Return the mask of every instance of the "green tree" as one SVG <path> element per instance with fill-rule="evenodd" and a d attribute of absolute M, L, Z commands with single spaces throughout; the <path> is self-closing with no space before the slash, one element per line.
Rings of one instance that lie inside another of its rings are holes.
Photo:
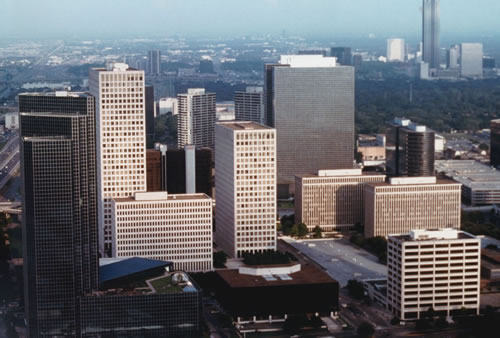
<path fill-rule="evenodd" d="M 355 157 L 356 163 L 363 163 L 363 161 L 364 157 L 362 152 L 356 152 Z"/>
<path fill-rule="evenodd" d="M 348 290 L 350 296 L 356 299 L 363 299 L 365 295 L 365 292 L 364 287 L 362 283 L 356 280 L 353 279 L 348 281 L 348 283 L 346 287 Z"/>
<path fill-rule="evenodd" d="M 227 262 L 227 258 L 228 256 L 222 251 L 218 251 L 213 254 L 213 264 L 215 268 L 225 268 L 225 263 Z"/>
<path fill-rule="evenodd" d="M 315 238 L 322 238 L 322 231 L 321 227 L 317 226 L 313 229 L 314 237 Z"/>
<path fill-rule="evenodd" d="M 297 237 L 302 238 L 306 237 L 308 233 L 308 229 L 306 225 L 303 223 L 301 223 L 297 225 Z"/>
<path fill-rule="evenodd" d="M 487 151 L 489 150 L 489 146 L 487 144 L 483 143 L 482 142 L 479 146 L 479 149 L 482 150 Z"/>

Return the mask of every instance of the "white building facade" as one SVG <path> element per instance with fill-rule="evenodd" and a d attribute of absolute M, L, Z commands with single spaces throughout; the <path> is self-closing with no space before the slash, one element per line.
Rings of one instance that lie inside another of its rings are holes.
<path fill-rule="evenodd" d="M 436 316 L 451 316 L 464 308 L 472 314 L 479 314 L 480 298 L 480 239 L 465 232 L 454 229 L 442 229 L 438 230 L 412 230 L 409 234 L 399 235 L 389 235 L 388 240 L 388 262 L 387 309 L 402 321 L 420 319 L 423 313 L 432 308 Z"/>
<path fill-rule="evenodd" d="M 405 40 L 403 39 L 388 39 L 387 42 L 387 61 L 392 62 L 396 61 L 399 62 L 404 62 L 406 58 L 405 51 L 406 50 L 405 45 Z"/>
<path fill-rule="evenodd" d="M 140 257 L 159 260 L 170 261 L 174 263 L 174 269 L 191 272 L 210 271 L 213 267 L 212 244 L 213 236 L 212 225 L 213 213 L 212 208 L 213 202 L 211 198 L 204 194 L 169 194 L 165 192 L 150 192 L 146 193 L 136 193 L 134 197 L 112 199 L 112 219 L 115 230 L 113 240 L 113 257 Z"/>
<path fill-rule="evenodd" d="M 240 257 L 245 252 L 259 252 L 276 249 L 276 133 L 275 129 L 252 122 L 221 122 L 216 125 L 215 168 L 215 179 L 217 208 L 216 215 L 216 242 L 230 257 Z"/>
<path fill-rule="evenodd" d="M 460 55 L 461 59 L 460 64 L 460 75 L 464 77 L 480 78 L 483 77 L 483 45 L 480 43 L 462 43 L 460 46 Z"/>
<path fill-rule="evenodd" d="M 90 93 L 96 98 L 96 128 L 97 150 L 97 174 L 99 241 L 101 254 L 110 255 L 112 251 L 111 247 L 113 235 L 111 202 L 112 198 L 120 198 L 133 196 L 135 192 L 146 191 L 145 116 L 144 71 L 131 69 L 124 63 L 114 63 L 105 68 L 94 68 L 89 71 L 89 85 Z"/>
<path fill-rule="evenodd" d="M 264 96 L 263 87 L 247 87 L 245 92 L 235 92 L 234 97 L 235 113 L 235 117 L 236 121 L 251 121 L 262 124 L 265 124 L 264 107 Z"/>

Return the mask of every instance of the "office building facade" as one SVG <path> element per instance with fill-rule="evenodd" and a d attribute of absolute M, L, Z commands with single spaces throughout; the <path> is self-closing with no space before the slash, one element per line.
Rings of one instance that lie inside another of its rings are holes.
<path fill-rule="evenodd" d="M 479 78 L 483 78 L 483 45 L 480 43 L 461 43 L 460 46 L 460 53 L 461 57 L 460 68 L 460 74 L 462 77 Z"/>
<path fill-rule="evenodd" d="M 21 161 L 23 188 L 24 295 L 29 337 L 45 337 L 74 335 L 77 329 L 77 309 L 76 298 L 97 289 L 98 279 L 96 184 L 95 115 L 95 102 L 93 97 L 85 93 L 56 92 L 48 94 L 19 94 L 19 106 L 21 126 Z"/>
<path fill-rule="evenodd" d="M 155 108 L 154 91 L 154 87 L 151 85 L 145 85 L 145 103 L 146 125 L 146 145 L 147 149 L 154 149 L 155 129 Z"/>
<path fill-rule="evenodd" d="M 277 133 L 278 175 L 279 195 L 287 195 L 294 192 L 294 175 L 302 175 L 316 172 L 323 169 L 352 169 L 354 154 L 354 68 L 347 66 L 337 66 L 335 58 L 318 55 L 283 55 L 278 65 L 266 65 L 265 83 L 266 103 L 266 124 L 275 128 Z"/>
<path fill-rule="evenodd" d="M 429 64 L 429 69 L 438 69 L 440 66 L 440 0 L 423 0 L 423 28 L 422 32 L 423 52 L 422 61 Z"/>
<path fill-rule="evenodd" d="M 234 96 L 235 118 L 236 121 L 252 121 L 257 123 L 264 124 L 265 123 L 264 116 L 264 96 L 263 87 L 247 87 L 245 92 L 235 92 Z"/>
<path fill-rule="evenodd" d="M 320 171 L 315 175 L 308 175 L 296 176 L 295 213 L 295 219 L 296 223 L 303 223 L 307 225 L 309 231 L 312 231 L 317 225 L 324 231 L 345 231 L 352 230 L 355 224 L 364 224 L 364 183 L 385 182 L 386 175 L 363 175 L 360 168 L 351 170 L 328 170 Z"/>
<path fill-rule="evenodd" d="M 366 183 L 364 192 L 365 204 L 365 237 L 370 238 L 379 236 L 386 237 L 391 234 L 401 234 L 417 229 L 454 228 L 459 230 L 461 217 L 461 184 L 448 180 L 438 180 L 434 177 L 407 177 L 403 178 L 389 178 L 388 183 Z"/>
<path fill-rule="evenodd" d="M 185 194 L 175 195 L 164 192 L 135 193 L 135 197 L 114 199 L 112 205 L 113 213 L 112 221 L 115 228 L 115 235 L 113 239 L 113 257 L 140 257 L 173 262 L 175 270 L 194 272 L 212 270 L 212 245 L 213 241 L 212 228 L 212 199 L 204 194 Z"/>
<path fill-rule="evenodd" d="M 178 147 L 182 148 L 186 145 L 194 145 L 199 148 L 203 147 L 207 147 L 214 150 L 214 133 L 216 118 L 216 93 L 206 93 L 204 89 L 196 88 L 198 89 L 188 89 L 187 94 L 180 94 L 177 96 L 178 102 Z"/>
<path fill-rule="evenodd" d="M 276 250 L 276 130 L 253 122 L 221 122 L 216 125 L 215 177 L 217 202 L 216 221 L 216 244 L 232 257 L 241 257 L 244 252 L 261 252 L 267 250 Z"/>
<path fill-rule="evenodd" d="M 146 148 L 144 75 L 143 71 L 131 69 L 126 64 L 114 63 L 105 68 L 95 68 L 90 70 L 89 77 L 89 84 L 90 92 L 96 99 L 97 155 L 99 242 L 102 255 L 109 255 L 112 250 L 111 246 L 113 235 L 111 220 L 111 198 L 131 197 L 137 191 L 146 191 Z"/>
<path fill-rule="evenodd" d="M 396 118 L 391 123 L 389 121 L 386 136 L 386 164 L 388 175 L 393 176 L 434 176 L 434 171 L 435 137 L 435 132 L 424 126 L 413 123 L 407 119 Z"/>
<path fill-rule="evenodd" d="M 404 62 L 406 59 L 406 55 L 405 40 L 403 39 L 388 39 L 387 42 L 387 54 L 386 52 L 387 61 L 393 62 L 395 61 L 400 62 Z"/>
<path fill-rule="evenodd" d="M 147 191 L 149 192 L 160 191 L 164 190 L 162 186 L 162 155 L 161 151 L 150 149 L 146 150 L 147 186 Z"/>
<path fill-rule="evenodd" d="M 460 52 L 460 47 L 457 45 L 455 45 L 450 47 L 447 51 L 447 68 L 450 69 L 455 69 L 459 68 Z"/>
<path fill-rule="evenodd" d="M 498 120 L 492 120 L 490 123 L 490 165 L 496 168 L 500 165 L 500 119 L 496 119 Z"/>
<path fill-rule="evenodd" d="M 331 50 L 331 57 L 336 57 L 339 64 L 344 66 L 348 66 L 352 65 L 352 55 L 351 48 L 349 47 L 332 47 Z"/>
<path fill-rule="evenodd" d="M 153 50 L 148 52 L 148 64 L 147 69 L 148 75 L 156 76 L 160 75 L 161 71 L 161 52 L 158 50 Z"/>
<path fill-rule="evenodd" d="M 403 321 L 417 320 L 424 317 L 431 307 L 435 316 L 448 317 L 466 312 L 475 315 L 479 315 L 480 299 L 480 256 L 481 250 L 480 239 L 467 233 L 454 229 L 440 229 L 438 230 L 415 230 L 399 235 L 390 235 L 388 239 L 388 265 L 387 309 L 396 317 Z"/>

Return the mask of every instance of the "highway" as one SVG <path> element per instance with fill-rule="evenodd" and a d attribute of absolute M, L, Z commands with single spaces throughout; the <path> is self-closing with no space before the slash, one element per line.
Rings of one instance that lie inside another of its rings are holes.
<path fill-rule="evenodd" d="M 0 191 L 2 191 L 7 184 L 11 179 L 16 179 L 15 177 L 20 167 L 19 139 L 19 135 L 18 132 L 13 132 L 9 135 L 7 135 L 9 138 L 7 142 L 4 146 L 0 151 Z M 20 200 L 19 192 L 15 191 L 9 191 L 12 189 L 9 189 L 8 193 L 4 192 L 0 197 L 0 201 L 5 201 L 11 199 L 16 200 Z"/>

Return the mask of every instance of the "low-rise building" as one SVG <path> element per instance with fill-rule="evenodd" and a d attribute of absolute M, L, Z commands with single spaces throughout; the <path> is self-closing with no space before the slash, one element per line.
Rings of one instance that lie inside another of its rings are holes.
<path fill-rule="evenodd" d="M 306 224 L 310 232 L 318 225 L 323 231 L 342 231 L 351 230 L 356 223 L 363 224 L 364 222 L 363 218 L 364 200 L 363 195 L 364 185 L 368 183 L 381 182 L 385 182 L 385 175 L 369 174 L 363 175 L 361 169 L 352 169 L 348 170 L 320 170 L 317 174 L 309 175 L 296 176 L 295 181 L 296 192 L 295 195 L 295 216 L 297 222 Z"/>
<path fill-rule="evenodd" d="M 387 305 L 387 279 L 369 279 L 367 280 L 363 280 L 363 285 L 365 290 L 365 294 L 367 295 L 370 300 L 384 307 L 384 309 Z"/>
<path fill-rule="evenodd" d="M 479 314 L 480 298 L 480 239 L 467 233 L 454 229 L 442 229 L 438 230 L 413 230 L 406 234 L 398 235 L 390 235 L 388 239 L 388 262 L 387 309 L 394 315 L 403 321 L 420 319 L 424 313 L 433 308 L 434 316 L 451 316 L 464 310 L 475 315 Z"/>
<path fill-rule="evenodd" d="M 481 274 L 483 278 L 491 280 L 500 280 L 500 251 L 491 249 L 483 248 L 481 251 Z"/>
<path fill-rule="evenodd" d="M 136 193 L 134 197 L 126 198 L 117 198 L 112 201 L 113 247 L 113 257 L 141 257 L 153 259 L 171 261 L 175 269 L 192 272 L 212 270 L 212 243 L 213 239 L 212 220 L 212 199 L 204 194 L 169 194 L 165 192 L 149 192 L 147 193 Z"/>
<path fill-rule="evenodd" d="M 440 228 L 460 228 L 461 212 L 461 184 L 445 179 L 438 180 L 434 177 L 392 177 L 387 182 L 379 183 L 366 183 L 364 193 L 365 202 L 364 212 L 365 238 L 380 236 L 386 237 L 390 234 L 406 233 L 411 230 L 417 229 Z"/>

